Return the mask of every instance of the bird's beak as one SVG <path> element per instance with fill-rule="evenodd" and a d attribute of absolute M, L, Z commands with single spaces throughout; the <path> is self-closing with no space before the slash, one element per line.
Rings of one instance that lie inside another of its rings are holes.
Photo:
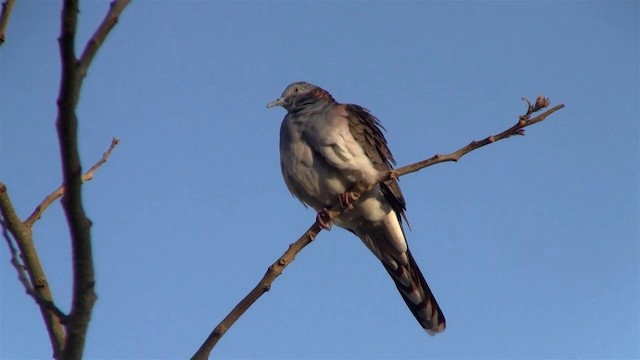
<path fill-rule="evenodd" d="M 284 106 L 285 102 L 285 98 L 283 97 L 281 97 L 267 104 L 267 108 L 271 108 L 277 106 Z"/>

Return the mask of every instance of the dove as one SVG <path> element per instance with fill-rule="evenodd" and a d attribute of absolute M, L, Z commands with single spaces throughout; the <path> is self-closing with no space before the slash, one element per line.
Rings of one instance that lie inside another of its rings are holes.
<path fill-rule="evenodd" d="M 396 179 L 378 183 L 380 176 L 392 169 L 395 161 L 383 133 L 384 129 L 379 120 L 366 109 L 358 105 L 338 103 L 328 91 L 307 82 L 294 82 L 286 87 L 280 98 L 268 103 L 267 108 L 282 106 L 287 112 L 280 127 L 280 158 L 282 175 L 289 191 L 304 204 L 316 210 L 318 225 L 327 230 L 332 226 L 328 209 L 345 209 L 333 222 L 338 226 L 355 234 L 380 261 L 392 279 L 406 304 L 422 328 L 431 335 L 444 331 L 446 326 L 445 317 L 409 249 L 402 223 L 405 218 L 406 203 Z M 364 187 L 372 187 L 352 203 L 351 193 L 361 191 Z"/>

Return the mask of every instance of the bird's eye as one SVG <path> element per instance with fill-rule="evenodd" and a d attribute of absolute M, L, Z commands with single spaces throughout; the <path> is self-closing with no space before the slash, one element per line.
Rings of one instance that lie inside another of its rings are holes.
<path fill-rule="evenodd" d="M 294 89 L 294 93 L 297 93 L 301 90 L 297 87 L 295 88 Z"/>

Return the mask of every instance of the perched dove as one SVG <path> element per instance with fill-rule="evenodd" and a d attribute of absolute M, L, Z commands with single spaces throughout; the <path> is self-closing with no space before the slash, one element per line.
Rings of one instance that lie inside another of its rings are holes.
<path fill-rule="evenodd" d="M 306 82 L 294 82 L 287 87 L 280 98 L 268 104 L 267 107 L 281 106 L 288 111 L 280 128 L 280 149 L 281 169 L 286 185 L 293 195 L 318 212 L 317 222 L 322 227 L 327 229 L 331 226 L 327 216 L 327 209 L 342 207 L 348 208 L 334 222 L 358 236 L 383 264 L 415 318 L 430 335 L 443 331 L 446 325 L 444 316 L 409 250 L 402 226 L 405 207 L 405 201 L 397 182 L 392 180 L 376 185 L 351 205 L 349 193 L 358 190 L 358 184 L 374 185 L 381 173 L 391 170 L 395 161 L 387 145 L 379 120 L 363 107 L 351 104 L 340 104 L 324 89 Z"/>

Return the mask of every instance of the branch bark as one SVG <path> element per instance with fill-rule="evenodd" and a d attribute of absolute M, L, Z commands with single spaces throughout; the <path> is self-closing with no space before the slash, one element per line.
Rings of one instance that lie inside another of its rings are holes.
<path fill-rule="evenodd" d="M 270 289 L 273 282 L 294 259 L 298 253 L 314 240 L 322 229 L 316 221 L 295 243 L 291 244 L 285 253 L 275 262 L 269 268 L 261 280 L 232 310 L 214 329 L 196 352 L 190 359 L 195 360 L 205 360 L 209 358 L 210 353 L 220 339 L 228 330 L 249 308 L 260 297 Z M 533 106 L 528 100 L 524 99 L 528 104 L 527 112 L 519 118 L 518 122 L 508 129 L 496 135 L 489 136 L 479 141 L 474 141 L 452 153 L 444 155 L 436 155 L 428 159 L 381 174 L 378 182 L 382 182 L 415 172 L 430 166 L 440 163 L 452 161 L 456 162 L 466 154 L 479 148 L 515 135 L 524 135 L 524 128 L 543 121 L 551 114 L 563 108 L 564 104 L 557 105 L 532 119 L 529 117 L 534 113 L 548 106 L 550 101 L 540 95 Z M 357 200 L 361 194 L 371 189 L 374 185 L 363 185 L 359 191 L 350 194 L 352 202 Z M 332 220 L 339 216 L 345 209 L 329 210 L 330 219 Z"/>
<path fill-rule="evenodd" d="M 0 13 L 0 46 L 5 42 L 5 38 L 6 30 L 8 24 L 8 20 L 13 7 L 15 3 L 15 0 L 5 0 L 2 5 L 2 9 Z"/>
<path fill-rule="evenodd" d="M 94 172 L 106 161 L 119 141 L 114 138 L 110 147 L 104 155 L 86 174 L 82 175 L 77 139 L 78 120 L 76 114 L 76 109 L 82 84 L 92 61 L 122 12 L 131 0 L 113 0 L 105 17 L 85 47 L 80 60 L 75 57 L 75 38 L 78 19 L 78 0 L 64 0 L 61 15 L 61 31 L 58 39 L 62 66 L 61 80 L 58 99 L 58 114 L 56 122 L 62 163 L 63 184 L 43 200 L 26 221 L 22 222 L 15 212 L 4 184 L 0 183 L 0 209 L 2 217 L 3 236 L 6 240 L 12 253 L 12 262 L 25 289 L 39 305 L 50 337 L 55 358 L 72 359 L 81 359 L 93 306 L 96 301 L 94 271 L 91 245 L 90 222 L 85 213 L 82 201 L 82 183 L 92 179 Z M 70 314 L 66 315 L 56 307 L 33 242 L 31 228 L 48 206 L 60 197 L 70 232 L 72 250 L 73 294 Z M 11 9 L 15 0 L 5 0 L 0 15 L 0 44 L 4 39 L 4 32 Z M 14 240 L 18 249 L 13 244 Z"/>
<path fill-rule="evenodd" d="M 31 228 L 26 226 L 19 218 L 16 214 L 7 192 L 7 188 L 4 184 L 0 183 L 0 212 L 2 213 L 3 225 L 9 232 L 15 240 L 29 275 L 31 287 L 26 288 L 27 294 L 31 289 L 35 295 L 33 299 L 39 299 L 44 303 L 48 303 L 53 304 L 53 296 L 33 242 L 32 233 Z M 40 310 L 44 320 L 51 343 L 54 357 L 59 359 L 64 345 L 65 332 L 62 324 L 56 313 L 44 306 L 40 306 Z M 9 243 L 10 239 L 5 235 Z"/>
<path fill-rule="evenodd" d="M 48 207 L 52 203 L 64 194 L 64 187 L 61 186 L 49 195 L 45 199 L 24 222 L 21 221 L 13 207 L 5 185 L 0 182 L 0 212 L 2 216 L 1 223 L 4 237 L 12 254 L 11 262 L 18 273 L 18 278 L 23 285 L 27 294 L 31 296 L 39 306 L 52 344 L 54 358 L 61 358 L 65 340 L 65 332 L 63 326 L 67 324 L 68 316 L 56 306 L 37 252 L 32 236 L 32 228 L 34 224 Z M 119 142 L 118 138 L 113 138 L 110 146 L 100 159 L 82 176 L 83 181 L 91 180 L 98 168 L 106 162 Z"/>
<path fill-rule="evenodd" d="M 91 243 L 90 222 L 85 213 L 82 201 L 82 174 L 77 139 L 78 118 L 75 112 L 82 84 L 92 60 L 109 32 L 115 24 L 120 14 L 129 3 L 129 0 L 116 0 L 111 3 L 109 11 L 93 36 L 86 46 L 81 58 L 77 61 L 75 53 L 75 39 L 78 11 L 78 0 L 64 0 L 61 18 L 61 31 L 59 43 L 62 65 L 61 85 L 59 90 L 57 127 L 62 161 L 63 182 L 65 190 L 62 203 L 70 232 L 72 248 L 73 288 L 73 299 L 67 327 L 67 335 L 63 353 L 63 359 L 81 359 L 83 353 L 86 335 L 96 297 L 94 286 L 95 282 Z"/>

